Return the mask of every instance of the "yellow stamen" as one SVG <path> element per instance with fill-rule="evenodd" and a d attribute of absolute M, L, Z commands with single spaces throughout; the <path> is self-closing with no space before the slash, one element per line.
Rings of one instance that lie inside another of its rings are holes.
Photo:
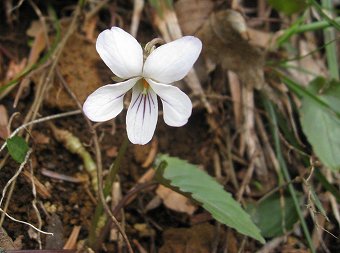
<path fill-rule="evenodd" d="M 149 88 L 149 84 L 148 83 L 144 78 L 142 81 L 142 82 L 145 89 L 148 89 Z"/>

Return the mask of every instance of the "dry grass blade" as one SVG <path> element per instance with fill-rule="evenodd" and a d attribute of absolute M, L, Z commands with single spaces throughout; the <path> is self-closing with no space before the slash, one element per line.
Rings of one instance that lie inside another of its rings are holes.
<path fill-rule="evenodd" d="M 130 30 L 131 35 L 135 37 L 136 37 L 140 21 L 141 14 L 143 10 L 144 6 L 144 0 L 134 0 L 134 4 L 132 20 Z"/>
<path fill-rule="evenodd" d="M 74 226 L 70 235 L 68 239 L 63 248 L 65 250 L 67 250 L 76 249 L 78 237 L 81 229 L 81 226 Z"/>
<path fill-rule="evenodd" d="M 51 198 L 51 194 L 49 190 L 45 186 L 45 185 L 40 182 L 34 175 L 33 177 L 33 181 L 32 178 L 32 176 L 29 171 L 25 170 L 24 170 L 22 174 L 24 174 L 23 175 L 27 181 L 31 181 L 31 179 L 33 182 L 35 186 L 37 193 L 40 197 L 44 199 L 48 199 Z"/>

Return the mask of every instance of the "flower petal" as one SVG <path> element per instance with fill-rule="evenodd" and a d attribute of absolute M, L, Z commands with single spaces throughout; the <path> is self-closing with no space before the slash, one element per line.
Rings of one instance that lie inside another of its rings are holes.
<path fill-rule="evenodd" d="M 140 78 L 134 78 L 126 81 L 114 84 L 110 84 L 99 88 L 91 94 L 88 97 L 84 103 L 83 108 L 84 114 L 91 120 L 97 122 L 101 122 L 109 120 L 115 117 L 122 111 L 123 107 L 123 99 L 126 92 L 131 89 Z"/>
<path fill-rule="evenodd" d="M 191 36 L 186 36 L 174 41 L 161 46 L 155 49 L 148 57 L 145 62 L 143 70 L 143 77 L 150 78 L 158 82 L 167 83 L 171 83 L 179 80 L 183 78 L 190 70 L 197 59 L 201 51 L 202 47 L 202 43 L 198 38 Z"/>
<path fill-rule="evenodd" d="M 97 51 L 104 62 L 110 68 L 113 73 L 119 77 L 124 79 L 134 77 L 141 75 L 142 71 L 143 63 L 143 51 L 140 45 L 135 38 L 123 30 L 117 27 L 112 27 L 110 30 L 108 29 L 100 33 L 97 39 L 96 43 L 96 47 Z"/>
<path fill-rule="evenodd" d="M 143 145 L 148 143 L 152 139 L 156 126 L 158 118 L 158 106 L 157 97 L 155 93 L 150 88 L 147 93 L 143 93 L 143 86 L 138 84 L 134 86 L 132 93 L 132 98 L 127 114 L 126 121 L 128 138 L 132 143 L 137 144 Z"/>
<path fill-rule="evenodd" d="M 163 106 L 163 114 L 164 120 L 167 125 L 177 127 L 185 125 L 187 123 L 188 119 L 191 115 L 192 111 L 192 104 L 190 98 L 183 92 L 178 88 L 174 86 L 155 82 L 154 80 L 147 79 L 147 81 L 155 92 L 160 98 L 162 102 Z"/>

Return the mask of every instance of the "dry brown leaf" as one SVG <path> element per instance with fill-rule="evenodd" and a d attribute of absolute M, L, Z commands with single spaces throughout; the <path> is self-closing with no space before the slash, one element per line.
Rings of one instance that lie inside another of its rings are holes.
<path fill-rule="evenodd" d="M 195 34 L 198 30 L 208 18 L 214 7 L 214 2 L 211 0 L 179 0 L 174 5 L 180 26 L 184 35 L 190 35 Z"/>
<path fill-rule="evenodd" d="M 33 180 L 36 190 L 37 193 L 41 198 L 46 199 L 51 198 L 51 194 L 47 187 L 43 184 L 34 176 L 33 175 Z M 28 181 L 26 182 L 32 183 L 32 176 L 30 172 L 26 170 L 24 170 L 22 174 L 25 178 Z"/>
<path fill-rule="evenodd" d="M 31 137 L 32 136 L 35 143 L 38 144 L 49 144 L 50 140 L 50 137 L 46 135 L 39 131 L 34 131 L 34 129 L 31 133 Z"/>
<path fill-rule="evenodd" d="M 118 153 L 118 149 L 117 146 L 113 146 L 109 148 L 106 150 L 106 156 L 111 157 L 109 158 L 116 157 Z"/>
<path fill-rule="evenodd" d="M 4 139 L 4 140 L 8 138 L 10 134 L 9 128 L 8 125 L 8 114 L 6 108 L 2 105 L 0 105 L 0 138 Z"/>
<path fill-rule="evenodd" d="M 30 27 L 26 30 L 26 34 L 31 37 L 34 37 L 38 35 L 41 31 L 43 29 L 42 24 L 39 20 L 35 20 L 31 22 Z"/>
<path fill-rule="evenodd" d="M 43 28 L 44 27 L 40 26 L 37 31 L 31 32 L 36 35 L 32 36 L 34 37 L 34 41 L 32 46 L 30 52 L 28 60 L 28 65 L 30 65 L 36 63 L 42 51 L 45 49 L 46 45 L 46 40 Z"/>
<path fill-rule="evenodd" d="M 280 31 L 276 33 L 271 33 L 263 31 L 256 30 L 256 29 L 249 28 L 248 27 L 247 32 L 249 36 L 249 43 L 254 46 L 266 49 L 267 50 L 271 50 L 275 49 L 276 41 L 279 36 L 282 35 L 282 32 Z"/>
<path fill-rule="evenodd" d="M 28 58 L 23 58 L 20 62 L 10 61 L 6 75 L 5 80 L 6 81 L 14 79 L 18 74 L 22 72 L 26 65 L 27 59 Z"/>
<path fill-rule="evenodd" d="M 31 66 L 37 62 L 42 52 L 46 47 L 47 44 L 45 34 L 43 27 L 40 22 L 37 25 L 36 21 L 33 21 L 30 28 L 27 32 L 27 34 L 33 34 L 34 40 L 34 41 L 31 48 L 30 53 L 28 58 L 27 67 Z M 30 82 L 30 78 L 25 77 L 20 83 L 19 88 L 18 90 L 15 98 L 14 107 L 16 107 L 19 100 L 23 93 L 24 94 L 28 94 L 29 86 Z"/>
<path fill-rule="evenodd" d="M 82 226 L 74 226 L 70 235 L 68 239 L 63 248 L 64 249 L 66 250 L 71 249 L 76 249 L 77 247 L 77 242 L 81 227 Z"/>
<path fill-rule="evenodd" d="M 165 4 L 162 4 L 162 16 L 154 15 L 154 23 L 160 31 L 164 40 L 167 42 L 181 38 L 183 36 L 181 28 L 179 24 L 178 19 L 176 13 L 172 8 L 168 8 Z M 209 102 L 206 97 L 205 93 L 203 89 L 200 81 L 194 69 L 191 69 L 187 75 L 184 79 L 190 89 L 192 90 L 193 94 L 199 97 L 207 112 L 212 113 L 213 110 Z"/>
<path fill-rule="evenodd" d="M 156 194 L 162 199 L 165 206 L 171 209 L 179 212 L 183 212 L 188 214 L 191 215 L 194 213 L 197 208 L 197 206 L 196 206 L 191 203 L 190 203 L 189 199 L 182 195 L 168 188 L 161 185 L 156 189 Z"/>
<path fill-rule="evenodd" d="M 204 46 L 203 51 L 205 57 L 210 59 L 216 63 L 221 64 L 224 69 L 231 70 L 237 74 L 244 85 L 250 89 L 254 88 L 261 89 L 264 84 L 264 76 L 263 72 L 264 60 L 264 56 L 261 51 L 250 44 L 247 39 L 247 29 L 245 21 L 242 16 L 238 12 L 231 10 L 224 10 L 212 14 L 202 27 L 196 34 L 202 41 Z"/>

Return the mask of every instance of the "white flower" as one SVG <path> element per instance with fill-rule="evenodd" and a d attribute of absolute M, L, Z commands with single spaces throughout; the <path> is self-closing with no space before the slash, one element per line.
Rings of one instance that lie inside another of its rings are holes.
<path fill-rule="evenodd" d="M 111 70 L 114 74 L 125 81 L 114 84 L 109 84 L 99 88 L 90 95 L 86 100 L 83 106 L 83 110 L 86 116 L 91 120 L 97 122 L 101 122 L 109 120 L 117 116 L 123 110 L 123 99 L 125 94 L 132 88 L 132 97 L 130 105 L 127 112 L 126 120 L 128 139 L 135 144 L 146 144 L 151 140 L 156 127 L 158 116 L 158 109 L 157 94 L 163 105 L 163 110 L 164 120 L 167 125 L 177 127 L 182 126 L 187 123 L 192 111 L 192 104 L 188 96 L 176 87 L 170 84 L 183 78 L 190 70 L 200 54 L 202 47 L 202 43 L 198 38 L 191 36 L 186 36 L 172 42 L 163 45 L 152 51 L 145 61 L 143 58 L 143 49 L 134 37 L 117 27 L 112 27 L 111 30 L 107 29 L 99 34 L 96 44 L 97 51 L 105 63 Z"/>

